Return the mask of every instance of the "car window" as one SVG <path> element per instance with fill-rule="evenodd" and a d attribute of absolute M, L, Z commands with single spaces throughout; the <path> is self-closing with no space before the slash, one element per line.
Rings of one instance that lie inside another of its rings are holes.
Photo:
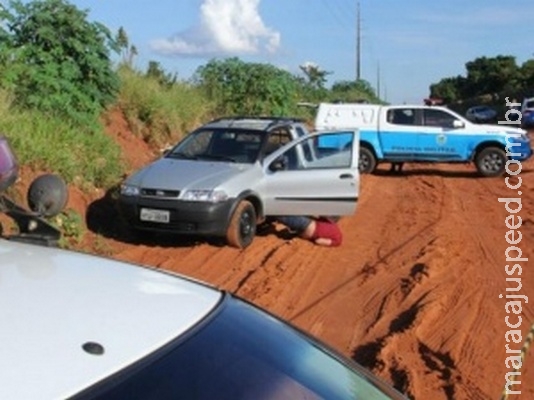
<path fill-rule="evenodd" d="M 302 127 L 298 126 L 297 125 L 295 129 L 299 138 L 300 137 L 301 137 L 307 134 L 307 133 Z"/>
<path fill-rule="evenodd" d="M 392 109 L 388 110 L 387 115 L 387 121 L 392 124 L 401 125 L 415 125 L 415 110 L 407 108 L 405 109 L 397 108 L 399 109 Z"/>
<path fill-rule="evenodd" d="M 178 156 L 191 157 L 195 157 L 200 154 L 205 153 L 210 145 L 214 132 L 213 130 L 201 130 L 193 132 L 189 135 L 168 154 L 169 157 Z"/>
<path fill-rule="evenodd" d="M 453 126 L 453 122 L 457 119 L 452 115 L 442 110 L 432 109 L 425 109 L 423 113 L 423 125 L 427 126 L 438 127 L 449 127 Z"/>
<path fill-rule="evenodd" d="M 269 133 L 267 141 L 265 153 L 266 155 L 270 154 L 291 141 L 291 136 L 287 128 L 277 128 Z"/>
<path fill-rule="evenodd" d="M 324 133 L 318 136 L 311 137 L 293 146 L 284 152 L 274 163 L 283 162 L 283 170 L 289 171 L 302 170 L 306 170 L 318 168 L 350 168 L 352 160 L 352 146 L 353 132 L 337 132 L 335 133 Z"/>
<path fill-rule="evenodd" d="M 261 145 L 263 133 L 264 132 L 229 128 L 227 129 L 208 129 L 196 131 L 191 134 L 168 154 L 167 157 L 172 158 L 181 158 L 203 160 L 223 161 L 243 163 L 253 163 L 257 160 Z"/>
<path fill-rule="evenodd" d="M 282 398 L 331 399 L 352 399 L 383 400 L 391 398 L 384 391 L 388 389 L 381 383 L 348 366 L 327 349 L 310 338 L 273 318 L 247 303 L 227 298 L 214 317 L 205 323 L 185 340 L 178 339 L 161 351 L 131 367 L 129 371 L 108 380 L 73 398 L 78 399 L 90 398 L 123 399 L 137 398 L 165 400 L 170 399 L 244 399 L 278 399 Z"/>

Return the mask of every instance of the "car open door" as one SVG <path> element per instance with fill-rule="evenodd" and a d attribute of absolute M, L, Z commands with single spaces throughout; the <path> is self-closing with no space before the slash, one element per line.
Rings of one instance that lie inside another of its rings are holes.
<path fill-rule="evenodd" d="M 292 141 L 266 158 L 264 163 L 265 173 L 264 184 L 265 189 L 264 211 L 266 215 L 349 215 L 355 213 L 359 192 L 359 186 L 360 178 L 358 169 L 359 137 L 358 131 L 352 130 L 318 132 Z"/>

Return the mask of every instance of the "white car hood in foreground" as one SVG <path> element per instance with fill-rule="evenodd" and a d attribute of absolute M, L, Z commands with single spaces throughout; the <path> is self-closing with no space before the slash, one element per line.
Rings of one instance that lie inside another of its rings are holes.
<path fill-rule="evenodd" d="M 218 291 L 188 280 L 111 260 L 89 255 L 33 245 L 22 244 L 0 239 L 0 367 L 0 399 L 56 399 L 68 397 L 143 357 L 175 338 L 195 324 L 214 308 L 221 296 Z M 96 342 L 104 347 L 103 355 L 89 354 L 81 348 L 87 342 Z"/>

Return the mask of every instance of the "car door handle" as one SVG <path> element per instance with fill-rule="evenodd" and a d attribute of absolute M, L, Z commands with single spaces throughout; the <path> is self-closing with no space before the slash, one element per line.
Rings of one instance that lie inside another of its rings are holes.
<path fill-rule="evenodd" d="M 343 174 L 342 174 L 338 177 L 341 179 L 352 179 L 355 177 L 351 174 L 347 173 Z"/>

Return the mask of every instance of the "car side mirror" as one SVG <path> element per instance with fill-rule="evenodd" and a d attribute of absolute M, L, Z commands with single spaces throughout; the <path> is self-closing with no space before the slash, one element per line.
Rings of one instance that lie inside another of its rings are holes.
<path fill-rule="evenodd" d="M 287 163 L 286 158 L 282 156 L 276 159 L 270 164 L 269 169 L 272 173 L 273 172 L 284 170 L 287 169 Z"/>
<path fill-rule="evenodd" d="M 463 128 L 465 127 L 465 123 L 463 121 L 455 119 L 452 124 L 452 127 L 456 129 Z"/>

